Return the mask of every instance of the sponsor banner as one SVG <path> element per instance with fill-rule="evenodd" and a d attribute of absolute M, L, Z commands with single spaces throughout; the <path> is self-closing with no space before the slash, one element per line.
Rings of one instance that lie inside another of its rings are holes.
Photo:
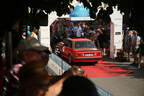
<path fill-rule="evenodd" d="M 71 17 L 90 17 L 89 10 L 88 8 L 85 8 L 83 4 L 78 4 L 80 5 L 76 5 L 72 11 L 71 9 L 70 16 Z"/>

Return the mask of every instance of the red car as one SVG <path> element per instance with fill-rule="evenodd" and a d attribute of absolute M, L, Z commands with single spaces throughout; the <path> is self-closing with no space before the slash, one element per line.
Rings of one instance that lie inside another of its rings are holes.
<path fill-rule="evenodd" d="M 75 62 L 73 63 L 80 62 L 96 62 L 102 59 L 102 52 L 97 48 L 96 47 L 94 43 L 89 39 L 85 38 L 68 38 L 66 39 L 62 42 L 60 42 L 58 43 L 56 48 L 55 53 L 60 55 L 61 57 L 66 59 L 67 61 L 68 59 L 68 63 L 70 63 Z"/>

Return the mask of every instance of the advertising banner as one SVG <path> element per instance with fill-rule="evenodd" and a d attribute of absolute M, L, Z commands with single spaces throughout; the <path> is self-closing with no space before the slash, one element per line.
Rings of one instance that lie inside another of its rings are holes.
<path fill-rule="evenodd" d="M 70 17 L 90 17 L 89 13 L 89 9 L 85 8 L 83 4 L 81 4 L 74 7 L 74 8 L 70 13 Z"/>

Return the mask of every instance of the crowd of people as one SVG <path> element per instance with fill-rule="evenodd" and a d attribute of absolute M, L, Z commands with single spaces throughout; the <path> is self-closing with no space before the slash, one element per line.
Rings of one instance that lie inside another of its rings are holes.
<path fill-rule="evenodd" d="M 61 41 L 64 39 L 62 38 L 69 38 L 67 37 L 74 38 L 81 38 L 79 37 L 91 39 L 95 44 L 97 48 L 100 48 L 98 49 L 102 50 L 104 56 L 108 54 L 107 53 L 106 49 L 109 49 L 110 41 L 110 31 L 108 26 L 101 25 L 99 24 L 95 21 L 94 21 L 90 23 L 90 21 L 81 21 L 77 22 L 66 20 L 60 20 L 56 21 L 52 24 L 50 30 L 51 28 L 51 43 L 52 49 L 54 49 L 56 44 Z"/>
<path fill-rule="evenodd" d="M 59 76 L 55 76 L 54 77 L 52 73 L 46 71 L 46 67 L 49 61 L 49 56 L 51 53 L 47 47 L 41 45 L 36 34 L 38 33 L 38 29 L 34 27 L 31 31 L 31 33 L 27 38 L 23 38 L 19 43 L 17 47 L 15 47 L 14 56 L 15 63 L 7 72 L 4 77 L 3 86 L 0 91 L 0 96 L 68 96 L 66 95 L 73 96 L 99 96 L 96 87 L 93 82 L 86 77 L 82 76 L 84 75 L 84 71 L 78 66 L 73 66 L 63 74 Z M 106 55 L 106 49 L 108 49 L 110 44 L 109 39 L 110 41 L 110 33 L 106 30 L 106 26 L 99 25 L 95 24 L 90 26 L 88 23 L 84 22 L 78 22 L 74 23 L 69 21 L 64 21 L 66 22 L 56 22 L 51 25 L 51 47 L 55 47 L 56 43 L 61 41 L 65 38 L 70 37 L 83 37 L 91 39 L 96 45 L 99 49 L 103 51 L 103 55 Z M 141 62 L 143 58 L 144 54 L 144 51 L 142 51 L 144 48 L 144 42 L 142 37 L 139 37 L 137 31 L 133 30 L 127 30 L 126 33 L 127 33 L 124 37 L 123 45 L 124 53 L 125 51 L 128 55 L 128 60 L 130 60 L 131 52 L 134 58 L 134 63 L 138 63 L 138 69 L 142 68 L 141 67 Z"/>
<path fill-rule="evenodd" d="M 132 30 L 128 29 L 127 31 L 126 29 L 126 35 L 124 35 L 123 43 L 123 47 L 124 51 L 127 55 L 127 60 L 130 61 L 130 57 L 133 56 L 134 60 L 133 64 L 137 64 L 137 69 L 139 70 L 141 67 L 142 58 L 143 56 L 141 55 L 144 55 L 142 51 L 143 47 L 143 38 L 139 36 L 137 31 L 136 30 Z"/>
<path fill-rule="evenodd" d="M 50 31 L 51 37 L 51 46 L 54 52 L 55 47 L 57 43 L 64 40 L 64 38 L 69 38 L 67 37 L 74 38 L 79 38 L 79 37 L 91 39 L 95 44 L 98 49 L 102 50 L 102 55 L 105 56 L 109 56 L 110 50 L 110 25 L 102 25 L 96 21 L 91 22 L 89 21 L 81 21 L 77 22 L 61 19 L 56 21 L 51 25 Z M 138 68 L 139 70 L 141 65 L 142 59 L 140 58 L 144 57 L 138 53 L 143 53 L 141 52 L 140 52 L 143 40 L 143 38 L 139 36 L 137 31 L 135 30 L 133 30 L 127 29 L 124 33 L 122 36 L 123 40 L 123 49 L 124 53 L 128 53 L 123 55 L 127 55 L 127 61 L 130 61 L 131 54 L 133 56 L 134 60 L 134 62 L 132 63 L 138 64 Z"/>
<path fill-rule="evenodd" d="M 4 80 L 2 89 L 0 91 L 0 96 L 67 96 L 68 94 L 71 96 L 77 96 L 81 95 L 86 96 L 99 96 L 99 95 L 95 86 L 94 83 L 87 78 L 82 75 L 84 75 L 84 71 L 78 66 L 73 66 L 68 70 L 64 72 L 65 73 L 60 76 L 54 76 L 49 72 L 46 71 L 46 65 L 48 64 L 49 60 L 49 56 L 51 53 L 48 48 L 49 47 L 42 46 L 39 41 L 34 37 L 28 37 L 30 38 L 23 39 L 21 40 L 15 50 L 15 63 L 7 72 L 4 77 Z"/>

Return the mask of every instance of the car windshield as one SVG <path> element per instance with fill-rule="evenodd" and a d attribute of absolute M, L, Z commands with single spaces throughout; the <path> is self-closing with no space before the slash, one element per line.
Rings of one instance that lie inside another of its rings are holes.
<path fill-rule="evenodd" d="M 96 48 L 92 42 L 88 41 L 79 41 L 75 42 L 75 49 L 79 49 L 92 48 Z"/>

